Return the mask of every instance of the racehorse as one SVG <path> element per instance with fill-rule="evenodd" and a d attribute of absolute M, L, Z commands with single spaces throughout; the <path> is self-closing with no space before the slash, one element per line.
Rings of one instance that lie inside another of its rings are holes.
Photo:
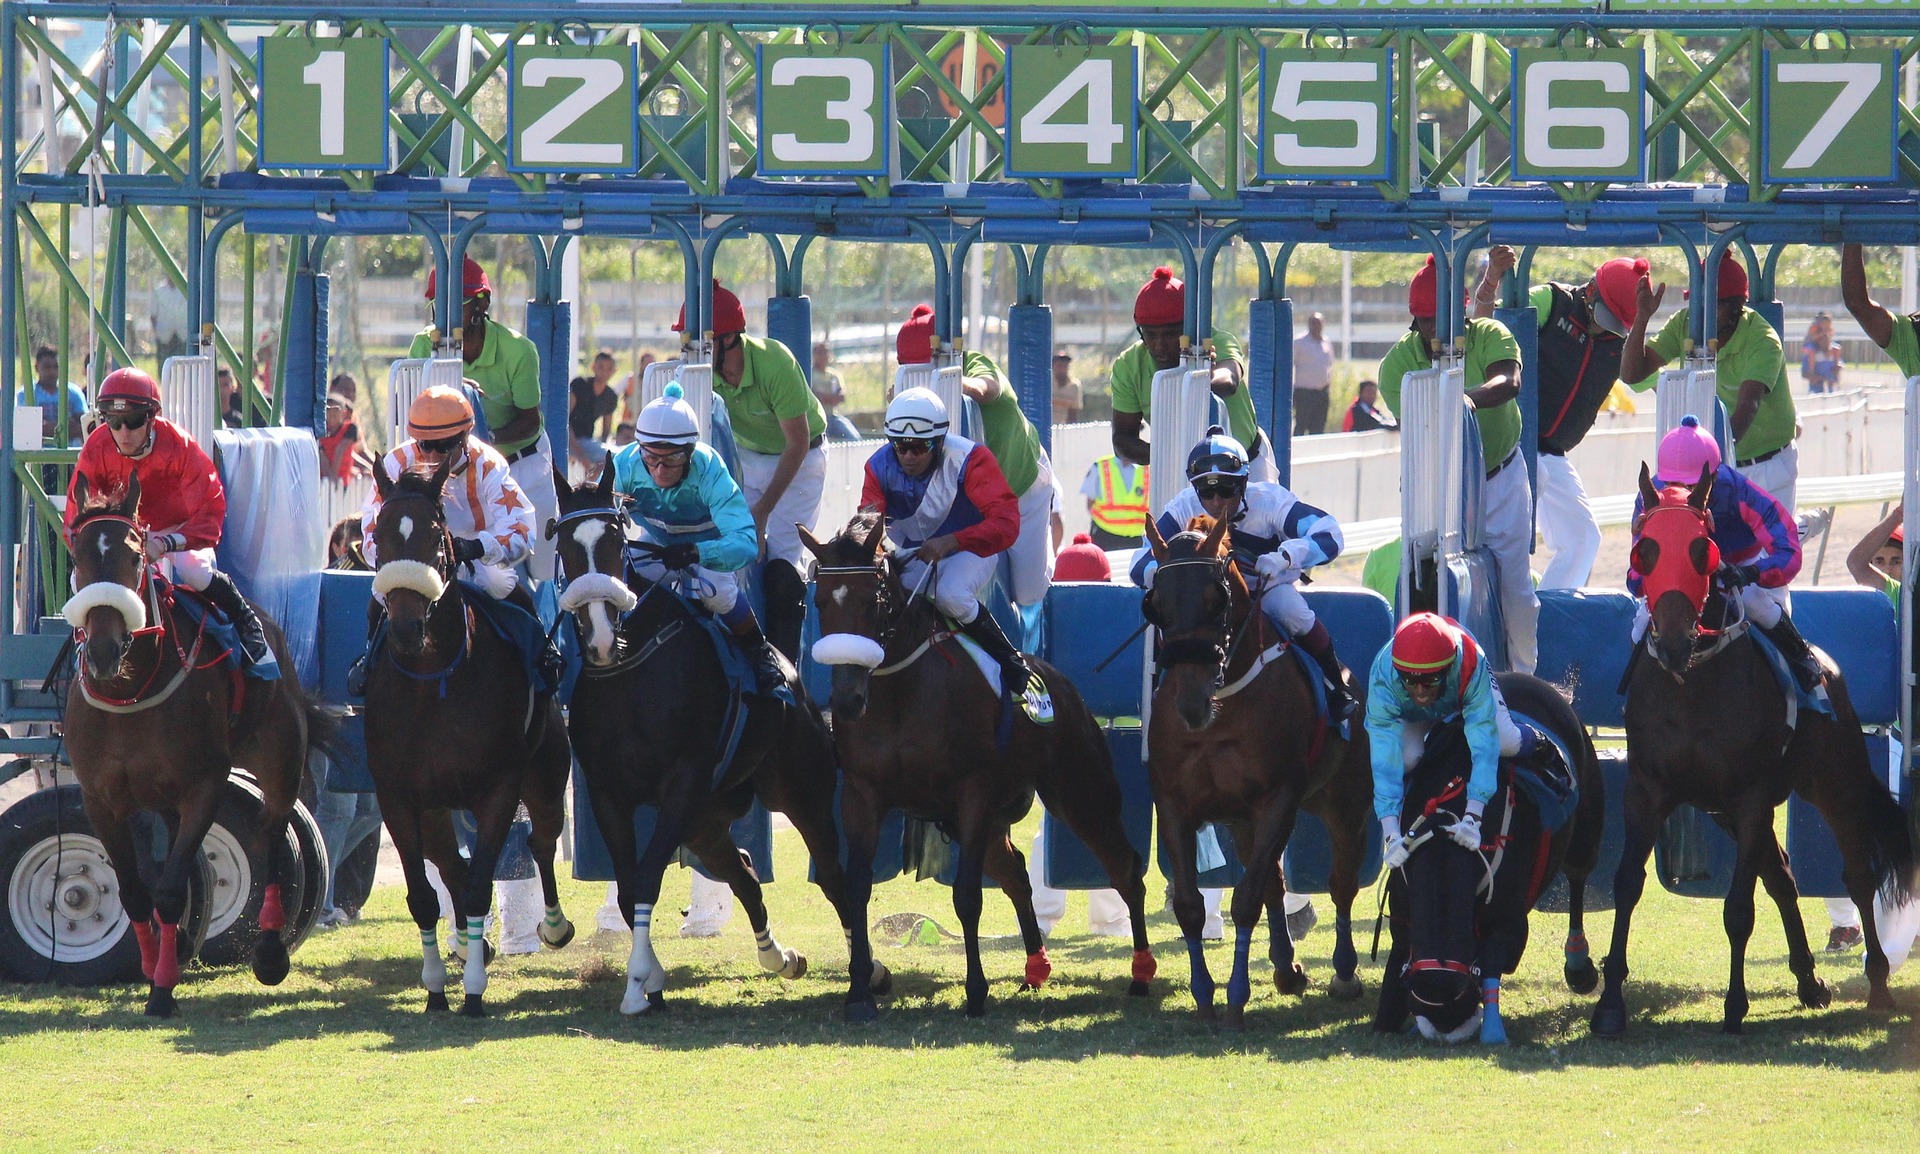
<path fill-rule="evenodd" d="M 1465 784 L 1472 763 L 1463 726 L 1457 719 L 1435 727 L 1427 736 L 1420 761 L 1408 775 L 1401 825 L 1413 849 L 1403 868 L 1389 876 L 1388 897 L 1392 941 L 1373 1029 L 1397 1033 L 1412 1010 L 1421 1033 L 1431 1039 L 1460 1042 L 1478 1030 L 1482 1043 L 1505 1044 L 1507 1037 L 1499 1006 L 1499 980 L 1517 968 L 1528 941 L 1529 915 L 1540 894 L 1563 869 L 1569 884 L 1569 924 L 1566 981 L 1577 993 L 1591 992 L 1599 977 L 1586 953 L 1583 921 L 1585 881 L 1596 864 L 1605 817 L 1604 786 L 1591 741 L 1567 699 L 1550 684 L 1529 674 L 1497 673 L 1499 689 L 1509 708 L 1546 728 L 1572 758 L 1564 784 L 1577 785 L 1577 794 L 1557 831 L 1550 829 L 1536 795 L 1505 766 L 1500 786 L 1483 815 L 1484 846 L 1478 851 L 1465 850 L 1448 836 L 1445 828 L 1465 810 Z"/>
<path fill-rule="evenodd" d="M 553 530 L 567 583 L 560 606 L 571 614 L 581 643 L 582 668 L 571 699 L 570 728 L 595 817 L 615 866 L 621 905 L 635 933 L 622 1012 L 636 1015 L 662 1007 L 665 972 L 650 944 L 651 919 L 665 869 L 682 843 L 696 852 L 708 870 L 731 886 L 748 914 L 762 967 L 790 980 L 806 973 L 806 956 L 779 944 L 770 931 L 761 883 L 728 829 L 756 798 L 792 820 L 812 855 L 815 880 L 835 908 L 842 908 L 843 881 L 833 809 L 836 769 L 833 741 L 824 719 L 789 669 L 790 702 L 757 696 L 741 699 L 745 712 L 731 756 L 727 679 L 712 641 L 686 600 L 668 588 L 632 576 L 626 569 L 626 516 L 614 495 L 611 456 L 597 483 L 574 488 L 555 470 L 561 513 Z M 641 805 L 658 806 L 658 818 L 644 854 L 637 852 L 633 812 Z M 872 989 L 883 994 L 891 987 L 883 966 L 873 974 Z M 725 776 L 715 782 L 716 765 L 727 760 Z"/>
<path fill-rule="evenodd" d="M 1732 955 L 1722 1029 L 1739 1034 L 1749 1006 L 1744 977 L 1744 952 L 1754 924 L 1754 886 L 1757 878 L 1780 909 L 1800 1002 L 1809 1009 L 1828 1006 L 1832 994 L 1815 969 L 1787 859 L 1774 834 L 1774 811 L 1794 791 L 1811 803 L 1832 828 L 1842 854 L 1844 883 L 1863 920 L 1870 1010 L 1896 1009 L 1887 981 L 1889 967 L 1875 924 L 1873 896 L 1902 901 L 1916 888 L 1914 847 L 1905 815 L 1872 765 L 1840 669 L 1820 653 L 1833 716 L 1803 708 L 1791 727 L 1781 686 L 1738 612 L 1738 596 L 1712 589 L 1719 562 L 1706 511 L 1714 474 L 1708 469 L 1697 484 L 1654 490 L 1644 465 L 1639 480 L 1644 513 L 1630 561 L 1644 578 L 1652 616 L 1644 654 L 1631 673 L 1624 712 L 1630 771 L 1625 807 L 1626 842 L 1615 883 L 1617 910 L 1602 995 L 1591 1020 L 1595 1034 L 1617 1037 L 1626 1029 L 1627 944 L 1632 914 L 1644 886 L 1646 860 L 1668 815 L 1683 802 L 1710 814 L 1739 844 L 1723 917 Z"/>
<path fill-rule="evenodd" d="M 145 1012 L 158 1018 L 172 1015 L 183 945 L 178 928 L 188 896 L 188 872 L 219 807 L 232 768 L 242 764 L 254 774 L 264 800 L 250 853 L 269 864 L 251 966 L 262 984 L 277 985 L 289 971 L 281 890 L 296 867 L 283 850 L 289 814 L 296 800 L 310 742 L 328 742 L 335 724 L 303 693 L 278 627 L 262 613 L 262 625 L 282 671 L 278 681 L 243 678 L 225 668 L 225 654 L 196 617 L 183 608 L 181 590 L 162 581 L 145 559 L 139 513 L 140 485 L 137 469 L 118 494 L 90 494 L 86 475 L 76 476 L 73 499 L 80 505 L 70 536 L 76 592 L 64 610 L 80 650 L 80 669 L 69 690 L 64 715 L 66 745 L 92 827 L 107 849 L 140 950 L 142 971 L 151 984 Z M 160 813 L 172 836 L 156 882 L 144 880 L 132 820 L 141 809 Z"/>
<path fill-rule="evenodd" d="M 1144 862 L 1127 839 L 1121 819 L 1121 798 L 1105 737 L 1072 684 L 1059 671 L 1030 656 L 1027 660 L 1052 697 L 1053 719 L 1042 724 L 992 688 L 926 598 L 909 596 L 900 572 L 903 562 L 882 551 L 886 521 L 867 510 L 824 544 L 802 526 L 800 538 L 817 560 L 815 601 L 823 633 L 815 658 L 833 657 L 831 706 L 844 776 L 841 815 L 847 846 L 845 922 L 852 935 L 852 982 L 845 1009 L 849 1021 L 871 1021 L 878 1012 L 865 976 L 874 964 L 865 916 L 872 890 L 872 864 L 882 821 L 895 807 L 938 824 L 957 843 L 960 858 L 952 895 L 967 950 L 966 1015 L 983 1017 L 988 993 L 978 945 L 983 873 L 992 877 L 1013 900 L 1027 956 L 1023 988 L 1038 987 L 1052 970 L 1032 906 L 1032 892 L 1023 858 L 1007 831 L 1029 811 L 1035 794 L 1091 848 L 1130 910 L 1134 947 L 1130 995 L 1146 996 L 1155 968 L 1143 918 Z"/>
<path fill-rule="evenodd" d="M 537 691 L 515 646 L 478 619 L 485 593 L 460 583 L 440 500 L 454 458 L 450 453 L 429 476 L 413 470 L 392 481 L 383 466 L 373 470 L 382 503 L 375 529 L 375 593 L 385 598 L 387 625 L 383 653 L 368 660 L 364 721 L 367 760 L 382 814 L 404 870 L 409 909 L 420 931 L 428 1012 L 447 1010 L 446 970 L 437 939 L 439 901 L 427 878 L 425 860 L 436 864 L 452 896 L 456 943 L 465 939 L 463 1015 L 484 1016 L 486 947 L 483 933 L 497 861 L 520 805 L 531 817 L 530 847 L 540 875 L 547 914 L 537 930 L 544 945 L 558 949 L 572 939 L 574 928 L 561 911 L 554 871 L 555 848 L 562 826 L 570 755 L 558 705 Z M 455 809 L 472 810 L 478 832 L 469 862 L 460 853 L 451 816 Z"/>
<path fill-rule="evenodd" d="M 1227 988 L 1226 1024 L 1240 1029 L 1251 990 L 1247 961 L 1263 905 L 1267 910 L 1275 985 L 1282 994 L 1299 994 L 1308 986 L 1284 922 L 1285 881 L 1280 860 L 1302 806 L 1324 819 L 1332 840 L 1331 896 L 1336 909 L 1333 995 L 1353 999 L 1362 992 L 1351 928 L 1351 908 L 1358 886 L 1372 795 L 1366 737 L 1357 725 L 1351 741 L 1320 727 L 1307 674 L 1290 656 L 1231 559 L 1227 543 L 1228 523 L 1201 515 L 1168 542 L 1149 518 L 1146 532 L 1158 566 L 1142 610 L 1159 631 L 1162 677 L 1154 692 L 1147 731 L 1148 759 L 1162 842 L 1170 859 L 1172 903 L 1189 951 L 1192 991 L 1200 1018 L 1214 1021 L 1214 983 L 1204 959 L 1202 936 L 1205 912 L 1198 886 L 1196 838 L 1201 825 L 1216 821 L 1230 828 L 1246 871 L 1234 889 L 1235 957 Z"/>

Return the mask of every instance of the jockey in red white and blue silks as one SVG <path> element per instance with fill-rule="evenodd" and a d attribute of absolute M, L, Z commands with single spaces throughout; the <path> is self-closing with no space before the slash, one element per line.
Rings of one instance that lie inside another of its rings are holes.
<path fill-rule="evenodd" d="M 888 406 L 885 425 L 888 442 L 867 461 L 860 507 L 883 512 L 889 539 L 899 551 L 912 553 L 901 574 L 910 592 L 930 580 L 929 593 L 938 609 L 999 663 L 1013 697 L 1024 694 L 1028 673 L 1016 650 L 990 614 L 982 611 L 979 598 L 994 576 L 998 556 L 1013 545 L 1020 530 L 1019 505 L 989 449 L 949 431 L 948 414 L 940 397 L 928 388 L 902 390 Z"/>

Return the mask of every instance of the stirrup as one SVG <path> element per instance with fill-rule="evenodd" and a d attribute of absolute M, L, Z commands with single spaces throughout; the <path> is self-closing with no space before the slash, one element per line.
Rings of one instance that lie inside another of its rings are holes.
<path fill-rule="evenodd" d="M 345 687 L 349 696 L 365 698 L 369 662 L 368 654 L 362 653 L 351 665 L 345 675 Z"/>

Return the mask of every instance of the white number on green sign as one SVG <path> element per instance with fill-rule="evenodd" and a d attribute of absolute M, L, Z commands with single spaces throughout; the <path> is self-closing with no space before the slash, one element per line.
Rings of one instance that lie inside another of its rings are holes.
<path fill-rule="evenodd" d="M 258 158 L 261 169 L 384 170 L 388 162 L 387 41 L 378 38 L 271 36 L 259 40 Z"/>
<path fill-rule="evenodd" d="M 1800 83 L 1841 84 L 1832 102 L 1783 164 L 1785 170 L 1811 169 L 1838 139 L 1842 129 L 1867 102 L 1880 80 L 1882 69 L 1878 62 L 1858 63 L 1835 62 L 1831 63 L 1784 63 L 1779 67 L 1778 80 L 1782 84 Z"/>
<path fill-rule="evenodd" d="M 1138 55 L 1132 47 L 1057 47 L 1046 45 L 1021 45 L 1010 48 L 1006 75 L 1008 84 L 1006 172 L 1014 177 L 1129 177 L 1137 174 Z"/>
<path fill-rule="evenodd" d="M 876 133 L 874 106 L 876 78 L 872 61 L 858 57 L 828 57 L 784 56 L 773 63 L 767 83 L 773 88 L 790 87 L 800 80 L 811 78 L 839 80 L 846 84 L 846 97 L 825 101 L 825 116 L 845 126 L 843 140 L 803 140 L 798 132 L 774 132 L 770 138 L 770 152 L 775 160 L 799 164 L 866 161 L 873 155 Z"/>
<path fill-rule="evenodd" d="M 1057 85 L 1019 118 L 1019 129 L 1024 142 L 1036 144 L 1084 145 L 1088 166 L 1106 166 L 1114 163 L 1114 152 L 1126 137 L 1126 130 L 1112 118 L 1114 79 L 1114 61 L 1096 58 L 1082 61 Z M 1058 119 L 1071 98 L 1085 91 L 1087 115 L 1083 121 Z"/>
<path fill-rule="evenodd" d="M 1369 101 L 1347 100 L 1302 100 L 1302 85 L 1310 79 L 1331 82 L 1377 82 L 1381 67 L 1375 62 L 1315 62 L 1295 60 L 1280 64 L 1271 111 L 1289 121 L 1352 124 L 1356 141 L 1351 145 L 1312 145 L 1304 143 L 1298 132 L 1276 133 L 1273 139 L 1274 159 L 1281 165 L 1299 167 L 1363 167 L 1375 164 L 1379 155 L 1378 105 Z"/>
<path fill-rule="evenodd" d="M 1522 179 L 1636 180 L 1644 173 L 1643 127 L 1645 122 L 1642 59 L 1631 50 L 1595 49 L 1569 51 L 1558 49 L 1520 49 L 1515 52 L 1515 118 L 1514 175 Z"/>
<path fill-rule="evenodd" d="M 541 88 L 556 81 L 575 81 L 579 86 L 527 126 L 520 140 L 520 157 L 526 163 L 538 165 L 574 165 L 600 167 L 622 164 L 626 149 L 621 142 L 589 142 L 563 143 L 555 139 L 606 99 L 618 92 L 626 80 L 626 73 L 618 61 L 601 58 L 540 57 L 527 61 L 520 77 L 523 88 Z"/>
<path fill-rule="evenodd" d="M 886 48 L 871 44 L 762 45 L 757 51 L 759 170 L 769 176 L 881 176 L 887 172 L 889 139 L 888 96 L 890 85 Z"/>
<path fill-rule="evenodd" d="M 1762 142 L 1761 180 L 1771 183 L 1890 182 L 1898 177 L 1896 145 L 1898 56 L 1896 50 L 1769 50 L 1764 57 L 1761 106 Z"/>
<path fill-rule="evenodd" d="M 319 88 L 319 131 L 320 151 L 324 156 L 335 157 L 345 154 L 346 53 L 337 49 L 322 52 L 302 70 L 302 78 L 305 83 Z"/>
<path fill-rule="evenodd" d="M 1564 61 L 1539 64 L 1527 74 L 1525 95 L 1527 124 L 1525 143 L 1527 159 L 1533 166 L 1561 168 L 1613 168 L 1628 161 L 1633 142 L 1628 114 L 1620 108 L 1559 105 L 1553 101 L 1552 86 L 1557 82 L 1598 81 L 1606 92 L 1627 92 L 1631 78 L 1625 65 L 1615 61 Z M 1600 144 L 1582 147 L 1560 147 L 1552 142 L 1555 128 L 1598 128 L 1602 134 Z"/>

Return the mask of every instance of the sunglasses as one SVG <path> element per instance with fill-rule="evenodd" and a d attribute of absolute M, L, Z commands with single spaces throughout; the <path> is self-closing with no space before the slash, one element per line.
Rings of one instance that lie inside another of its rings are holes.
<path fill-rule="evenodd" d="M 1244 493 L 1244 485 L 1235 481 L 1207 481 L 1194 486 L 1197 495 L 1203 500 L 1239 497 Z"/>
<path fill-rule="evenodd" d="M 1411 688 L 1437 688 L 1442 684 L 1445 678 L 1446 672 L 1442 670 L 1428 673 L 1415 673 L 1404 671 L 1398 672 L 1403 685 Z"/>
<path fill-rule="evenodd" d="M 127 414 L 108 415 L 104 418 L 106 423 L 112 430 L 137 430 L 146 426 L 151 415 L 143 411 L 135 411 Z"/>
<path fill-rule="evenodd" d="M 650 467 L 670 467 L 686 463 L 692 455 L 692 447 L 680 446 L 667 449 L 657 450 L 648 446 L 642 446 L 641 451 L 644 463 Z"/>
<path fill-rule="evenodd" d="M 889 439 L 897 454 L 922 455 L 931 453 L 939 442 L 935 439 L 927 438 L 896 437 Z"/>
<path fill-rule="evenodd" d="M 417 449 L 423 453 L 439 455 L 450 453 L 464 441 L 464 437 L 457 436 L 431 440 L 421 440 L 417 442 Z"/>

